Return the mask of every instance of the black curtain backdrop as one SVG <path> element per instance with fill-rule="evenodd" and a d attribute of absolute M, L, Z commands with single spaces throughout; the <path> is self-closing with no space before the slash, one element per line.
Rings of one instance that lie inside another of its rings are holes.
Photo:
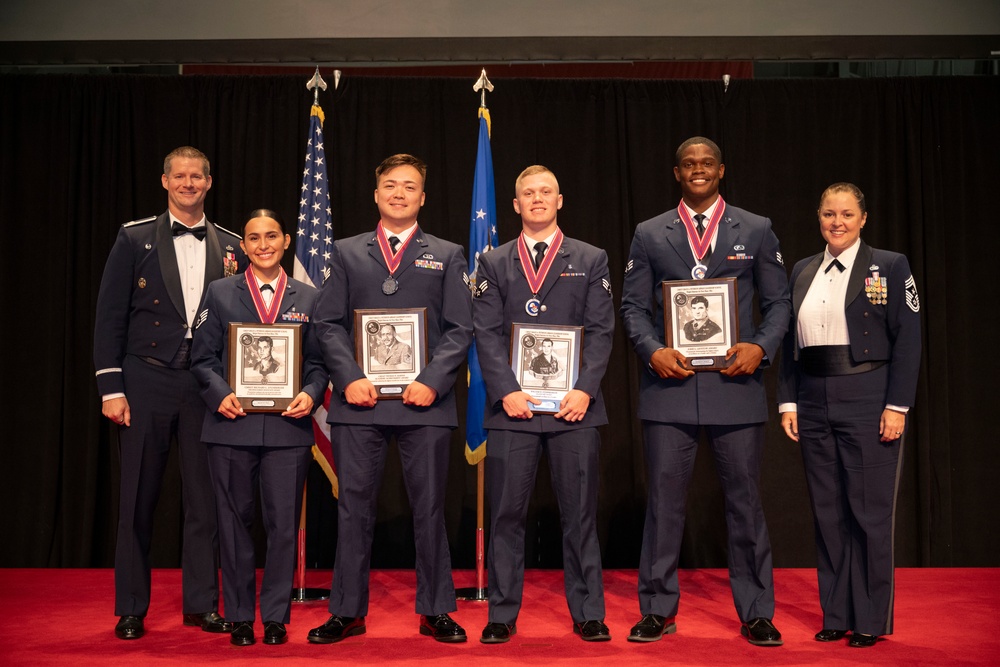
<path fill-rule="evenodd" d="M 676 205 L 681 194 L 672 174 L 673 152 L 682 139 L 701 133 L 722 145 L 727 170 L 721 189 L 728 202 L 772 218 L 787 265 L 822 248 L 815 211 L 821 190 L 834 181 L 852 180 L 867 194 L 870 214 L 864 236 L 870 244 L 907 254 L 920 291 L 925 345 L 917 401 L 911 413 L 897 518 L 896 559 L 899 566 L 1000 566 L 1000 539 L 989 518 L 1000 502 L 1000 452 L 990 414 L 998 405 L 993 386 L 998 373 L 994 270 L 996 211 L 993 201 L 1000 178 L 1000 82 L 995 77 L 867 80 L 733 80 L 727 91 L 716 81 L 504 79 L 490 96 L 501 242 L 514 238 L 520 223 L 511 206 L 514 178 L 525 165 L 542 162 L 556 172 L 566 201 L 559 220 L 565 233 L 607 249 L 617 302 L 633 229 L 639 222 Z M 209 218 L 237 231 L 251 209 L 265 205 L 295 219 L 311 100 L 302 76 L 32 76 L 0 75 L 0 222 L 3 232 L 3 432 L 0 503 L 5 512 L 0 567 L 103 567 L 112 565 L 117 501 L 117 435 L 100 413 L 91 357 L 95 300 L 106 257 L 121 223 L 166 210 L 159 176 L 163 157 L 176 146 L 192 144 L 210 155 L 214 182 L 206 207 Z M 420 223 L 430 232 L 467 246 L 479 96 L 470 89 L 479 71 L 471 66 L 468 79 L 346 77 L 337 91 L 322 94 L 336 238 L 367 231 L 376 224 L 373 169 L 388 154 L 411 151 L 428 161 L 427 201 Z M 637 567 L 646 490 L 637 402 L 637 363 L 619 323 L 604 387 L 612 422 L 603 431 L 599 524 L 605 567 Z M 776 410 L 768 426 L 763 489 L 776 566 L 813 566 L 812 522 L 798 447 L 779 432 Z M 702 447 L 690 493 L 682 567 L 726 567 L 722 496 L 709 452 Z M 412 567 L 412 525 L 397 458 L 392 453 L 381 493 L 373 559 L 375 567 Z M 463 458 L 464 430 L 455 431 L 446 516 L 455 567 L 474 567 L 476 472 Z M 528 566 L 561 567 L 558 511 L 543 464 L 529 516 Z M 328 485 L 316 466 L 309 479 L 309 566 L 330 567 L 335 547 L 336 509 Z M 174 469 L 161 495 L 154 547 L 155 567 L 179 565 L 179 489 Z M 774 371 L 768 371 L 770 397 L 774 396 Z"/>

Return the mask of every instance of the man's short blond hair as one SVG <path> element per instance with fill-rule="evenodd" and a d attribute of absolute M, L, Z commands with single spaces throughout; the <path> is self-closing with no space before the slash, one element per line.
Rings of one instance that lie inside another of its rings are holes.
<path fill-rule="evenodd" d="M 554 173 L 548 168 L 542 165 L 532 165 L 523 170 L 516 179 L 515 184 L 515 197 L 519 196 L 520 187 L 523 180 L 527 177 L 543 173 L 551 174 L 554 181 L 558 192 L 559 186 L 558 181 Z"/>

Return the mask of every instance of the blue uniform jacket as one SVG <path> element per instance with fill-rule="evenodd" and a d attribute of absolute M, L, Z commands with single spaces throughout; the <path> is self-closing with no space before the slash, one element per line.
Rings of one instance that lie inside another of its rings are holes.
<path fill-rule="evenodd" d="M 458 427 L 456 404 L 453 389 L 458 369 L 465 360 L 472 334 L 471 296 L 463 277 L 467 264 L 462 247 L 425 233 L 418 226 L 413 232 L 395 276 L 399 287 L 393 295 L 384 295 L 381 287 L 389 274 L 374 231 L 336 241 L 328 266 L 330 271 L 317 302 L 314 319 L 323 354 L 334 387 L 327 421 L 332 424 L 429 425 Z M 343 396 L 344 389 L 352 382 L 365 377 L 355 358 L 354 310 L 359 309 L 411 309 L 425 307 L 428 363 L 415 379 L 437 391 L 437 400 L 428 407 L 407 406 L 400 400 L 380 399 L 372 409 L 348 404 Z"/>
<path fill-rule="evenodd" d="M 660 378 L 648 367 L 653 353 L 665 345 L 661 281 L 690 280 L 695 261 L 677 208 L 637 225 L 632 243 L 624 281 L 621 314 L 624 325 L 645 371 L 640 374 L 639 417 L 644 420 L 684 424 L 744 424 L 765 422 L 769 415 L 761 372 L 775 356 L 786 330 L 791 309 L 786 272 L 782 263 L 779 244 L 768 219 L 728 204 L 718 227 L 715 247 L 709 262 L 706 279 L 735 277 L 737 281 L 739 340 L 759 345 L 767 355 L 753 375 L 730 378 L 713 371 L 701 372 L 682 380 Z M 755 295 L 759 303 L 761 318 L 759 324 L 754 322 L 753 309 Z"/>
<path fill-rule="evenodd" d="M 478 354 L 487 390 L 487 409 L 484 421 L 485 428 L 535 432 L 550 432 L 605 425 L 607 420 L 601 387 L 613 342 L 615 315 L 610 286 L 606 251 L 565 236 L 538 295 L 543 308 L 534 318 L 526 313 L 525 304 L 532 297 L 518 253 L 516 239 L 479 256 L 476 292 L 473 309 Z M 574 387 L 589 394 L 594 400 L 583 419 L 572 423 L 557 419 L 549 414 L 537 413 L 529 420 L 509 418 L 501 405 L 503 396 L 521 389 L 511 365 L 510 356 L 512 323 L 541 326 L 556 325 L 584 326 L 580 373 Z"/>
<path fill-rule="evenodd" d="M 253 413 L 231 420 L 216 412 L 224 397 L 233 392 L 228 382 L 229 364 L 228 326 L 230 322 L 260 322 L 244 273 L 211 283 L 204 300 L 204 311 L 199 314 L 200 323 L 195 332 L 192 350 L 192 370 L 201 387 L 201 394 L 208 407 L 202 434 L 202 441 L 239 446 L 311 446 L 314 442 L 312 419 L 281 417 L 279 413 Z M 328 377 L 310 318 L 318 293 L 316 289 L 289 277 L 276 324 L 301 322 L 302 362 L 302 390 L 313 398 L 315 408 L 321 404 L 328 382 Z"/>
<path fill-rule="evenodd" d="M 150 357 L 167 364 L 172 360 L 188 330 L 179 272 L 170 227 L 170 217 L 166 212 L 158 216 L 127 223 L 121 228 L 106 263 L 97 301 L 94 343 L 94 357 L 99 395 L 125 392 L 121 368 L 126 354 Z M 213 280 L 245 270 L 248 260 L 239 245 L 240 236 L 209 222 L 205 240 L 206 252 L 205 289 Z"/>
<path fill-rule="evenodd" d="M 909 407 L 914 405 L 920 360 L 921 338 L 919 314 L 919 299 L 908 261 L 904 255 L 871 247 L 862 241 L 852 268 L 845 299 L 845 310 L 852 358 L 855 363 L 870 361 L 887 361 L 889 366 L 886 404 Z M 795 263 L 791 276 L 793 314 L 783 347 L 778 397 L 778 403 L 797 403 L 797 378 L 795 363 L 798 359 L 797 320 L 799 309 L 824 257 L 823 252 Z M 866 278 L 887 278 L 885 303 L 873 304 L 865 292 Z"/>

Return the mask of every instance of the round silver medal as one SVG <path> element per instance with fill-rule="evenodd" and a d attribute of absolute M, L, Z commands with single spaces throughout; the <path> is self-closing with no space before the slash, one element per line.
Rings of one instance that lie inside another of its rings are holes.
<path fill-rule="evenodd" d="M 382 290 L 385 295 L 391 295 L 395 293 L 398 289 L 398 283 L 391 275 L 384 280 L 382 284 Z"/>

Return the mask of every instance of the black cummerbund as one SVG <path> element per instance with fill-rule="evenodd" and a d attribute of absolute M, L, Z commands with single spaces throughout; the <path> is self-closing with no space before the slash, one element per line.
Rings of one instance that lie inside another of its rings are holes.
<path fill-rule="evenodd" d="M 799 362 L 801 370 L 808 375 L 822 377 L 849 375 L 871 371 L 885 365 L 885 361 L 855 363 L 852 359 L 849 345 L 841 346 L 811 346 L 799 349 Z"/>
<path fill-rule="evenodd" d="M 183 340 L 174 357 L 168 364 L 152 357 L 144 356 L 138 357 L 149 364 L 164 368 L 168 368 L 178 370 L 186 370 L 190 369 L 191 361 L 190 355 L 192 343 L 192 339 L 188 338 Z"/>

